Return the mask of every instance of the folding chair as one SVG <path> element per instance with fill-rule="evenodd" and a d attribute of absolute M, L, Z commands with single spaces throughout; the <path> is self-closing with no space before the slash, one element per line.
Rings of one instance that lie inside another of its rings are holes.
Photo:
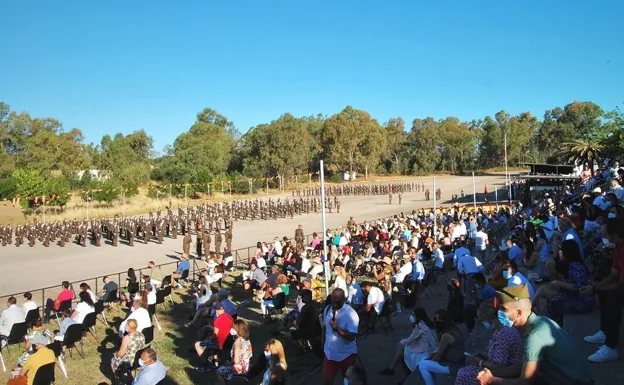
<path fill-rule="evenodd" d="M 161 327 L 156 315 L 156 304 L 150 304 L 152 305 L 148 305 L 148 312 L 151 318 L 160 332 L 161 328 Z"/>
<path fill-rule="evenodd" d="M 35 308 L 37 309 L 32 309 L 28 311 L 25 318 L 25 322 L 27 325 L 31 325 L 32 321 L 41 318 L 39 308 Z"/>
<path fill-rule="evenodd" d="M 162 304 L 164 309 L 165 307 L 165 301 L 167 298 L 170 299 L 172 306 L 174 305 L 173 299 L 171 295 L 172 291 L 171 287 L 167 286 L 166 288 L 160 289 L 156 291 L 156 305 Z"/>
<path fill-rule="evenodd" d="M 74 324 L 69 326 L 64 335 L 64 339 L 62 343 L 70 352 L 70 357 L 73 357 L 72 353 L 72 349 L 75 348 L 77 349 L 81 357 L 84 358 L 84 353 L 82 339 L 82 334 L 83 328 L 82 324 Z M 79 349 L 76 345 L 76 343 L 79 343 Z"/>
<path fill-rule="evenodd" d="M 61 370 L 65 378 L 68 378 L 67 372 L 64 363 L 62 356 L 62 343 L 59 341 L 53 341 L 51 344 L 47 345 L 47 349 L 48 348 L 54 352 L 55 356 L 57 359 L 57 364 Z"/>
<path fill-rule="evenodd" d="M 103 301 L 102 301 L 104 305 L 107 305 L 113 303 L 117 305 L 118 312 L 120 309 L 119 298 L 118 293 L 118 289 L 114 291 L 110 292 Z"/>
<path fill-rule="evenodd" d="M 95 338 L 96 342 L 98 340 L 97 331 L 95 327 L 97 318 L 97 314 L 98 313 L 94 312 L 86 315 L 82 323 L 83 331 L 89 331 L 91 335 Z"/>
<path fill-rule="evenodd" d="M 96 317 L 97 320 L 97 315 L 102 315 L 103 322 L 106 326 L 110 326 L 109 325 L 107 321 L 106 316 L 104 313 L 104 303 L 101 301 L 99 301 L 94 304 L 95 311 Z"/>
<path fill-rule="evenodd" d="M 390 300 L 386 300 L 383 305 L 381 310 L 381 314 L 378 315 L 377 318 L 386 336 L 388 335 L 387 333 L 386 326 L 384 323 L 384 318 L 386 319 L 388 328 L 393 331 L 394 331 L 393 327 L 391 323 L 392 306 L 390 302 Z"/>
<path fill-rule="evenodd" d="M 66 310 L 71 310 L 72 308 L 72 300 L 70 299 L 60 303 L 59 308 L 58 310 L 53 310 L 52 312 L 55 317 L 57 324 L 60 326 L 59 314 L 61 314 Z"/>
<path fill-rule="evenodd" d="M 50 385 L 54 383 L 55 379 L 55 363 L 54 362 L 41 366 L 35 373 L 32 385 Z"/>
<path fill-rule="evenodd" d="M 28 329 L 26 322 L 19 323 L 14 323 L 8 336 L 0 335 L 0 347 L 2 346 L 2 342 L 5 341 L 7 350 L 10 355 L 10 345 L 16 343 L 20 343 L 24 342 Z"/>
<path fill-rule="evenodd" d="M 141 332 L 144 335 L 145 339 L 145 346 L 148 347 L 151 343 L 153 341 L 154 335 L 154 327 L 152 324 L 152 326 L 144 328 Z"/>

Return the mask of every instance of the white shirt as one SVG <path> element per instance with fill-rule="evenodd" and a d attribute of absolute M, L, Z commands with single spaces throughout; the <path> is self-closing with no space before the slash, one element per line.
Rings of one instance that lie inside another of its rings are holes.
<path fill-rule="evenodd" d="M 488 236 L 485 232 L 481 231 L 476 232 L 475 241 L 475 247 L 480 250 L 486 250 L 487 246 Z"/>
<path fill-rule="evenodd" d="M 411 274 L 412 270 L 412 263 L 408 261 L 407 263 L 403 264 L 403 265 L 398 272 L 394 275 L 395 281 L 397 283 L 402 283 L 405 278 L 407 275 Z"/>
<path fill-rule="evenodd" d="M 482 272 L 484 268 L 480 261 L 476 257 L 469 255 L 465 255 L 458 258 L 458 272 L 465 274 L 473 274 L 477 273 Z"/>
<path fill-rule="evenodd" d="M 280 241 L 279 240 L 274 242 L 274 253 L 279 256 L 282 254 L 282 246 Z"/>
<path fill-rule="evenodd" d="M 445 257 L 444 259 L 444 254 L 442 250 L 438 248 L 438 249 L 434 251 L 435 268 L 436 267 L 441 269 L 444 267 Z"/>
<path fill-rule="evenodd" d="M 25 321 L 25 316 L 24 312 L 22 308 L 16 305 L 12 305 L 0 313 L 0 334 L 7 336 L 10 334 L 11 329 L 15 323 L 20 323 Z"/>
<path fill-rule="evenodd" d="M 147 301 L 148 305 L 151 305 L 156 304 L 157 298 L 156 293 L 153 289 L 151 292 L 148 292 L 147 297 Z"/>
<path fill-rule="evenodd" d="M 133 319 L 137 321 L 137 331 L 141 332 L 144 329 L 152 326 L 151 318 L 147 309 L 141 308 L 135 310 L 124 320 L 120 326 L 119 332 L 121 336 L 126 330 L 126 325 L 128 320 Z"/>
<path fill-rule="evenodd" d="M 339 276 L 336 276 L 335 283 L 334 281 L 333 289 L 335 289 L 339 288 L 343 290 L 346 295 L 347 291 L 347 287 L 345 279 Z"/>
<path fill-rule="evenodd" d="M 38 307 L 35 301 L 29 300 L 31 301 L 27 301 L 22 305 L 23 309 L 26 314 L 31 310 L 37 309 Z"/>
<path fill-rule="evenodd" d="M 531 299 L 533 299 L 535 292 L 533 287 L 529 280 L 521 273 L 519 272 L 515 272 L 517 273 L 508 279 L 508 285 L 506 286 L 520 286 L 524 284 L 528 286 Z"/>
<path fill-rule="evenodd" d="M 305 257 L 302 258 L 301 267 L 301 271 L 307 273 L 309 272 L 311 268 L 311 264 L 309 259 Z"/>
<path fill-rule="evenodd" d="M 380 314 L 385 301 L 385 298 L 383 293 L 382 290 L 377 287 L 371 287 L 370 291 L 367 298 L 367 305 L 373 305 L 374 308 L 378 315 L 379 314 Z"/>
<path fill-rule="evenodd" d="M 363 303 L 363 295 L 362 290 L 359 284 L 355 282 L 354 282 L 348 287 L 347 298 L 346 303 L 354 305 L 362 305 Z"/>
<path fill-rule="evenodd" d="M 325 338 L 324 351 L 325 356 L 328 360 L 340 362 L 344 360 L 349 356 L 353 354 L 357 354 L 357 337 L 353 341 L 349 341 L 339 336 L 332 328 L 329 323 L 335 315 L 335 318 L 338 328 L 357 335 L 359 322 L 359 317 L 356 311 L 346 304 L 334 313 L 331 306 L 326 309 L 324 315 Z"/>
<path fill-rule="evenodd" d="M 79 313 L 74 317 L 73 318 L 76 323 L 82 323 L 87 314 L 93 313 L 95 310 L 95 308 L 85 302 L 79 302 L 75 308 L 74 311 Z"/>

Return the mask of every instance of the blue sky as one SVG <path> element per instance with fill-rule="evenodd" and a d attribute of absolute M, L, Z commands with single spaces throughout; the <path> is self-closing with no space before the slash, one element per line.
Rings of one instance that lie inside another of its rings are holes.
<path fill-rule="evenodd" d="M 527 0 L 385 1 L 263 1 L 46 1 L 7 1 L 2 8 L 0 68 L 0 100 L 38 117 L 56 117 L 68 128 L 79 127 L 90 142 L 99 142 L 103 134 L 145 129 L 155 140 L 157 151 L 191 126 L 198 111 L 209 106 L 231 119 L 242 132 L 255 125 L 273 120 L 286 111 L 298 116 L 337 113 L 347 105 L 366 110 L 381 122 L 400 115 L 409 123 L 415 118 L 456 116 L 469 120 L 491 115 L 502 109 L 512 113 L 530 111 L 541 118 L 545 110 L 577 100 L 591 100 L 609 110 L 622 105 L 624 85 L 624 1 Z"/>

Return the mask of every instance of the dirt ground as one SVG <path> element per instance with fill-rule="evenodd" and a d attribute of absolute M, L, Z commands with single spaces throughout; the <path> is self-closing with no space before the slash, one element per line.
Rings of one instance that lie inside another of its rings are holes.
<path fill-rule="evenodd" d="M 144 267 L 150 259 L 158 264 L 176 261 L 181 253 L 182 247 L 182 237 L 177 240 L 166 238 L 162 245 L 152 241 L 147 244 L 136 243 L 133 248 L 121 243 L 117 248 L 107 244 L 100 247 L 88 245 L 84 248 L 76 244 L 69 244 L 64 248 L 54 245 L 47 248 L 38 243 L 35 247 L 9 245 L 0 249 L 0 257 L 2 264 L 3 278 L 0 282 L 0 297 L 11 294 L 60 284 L 62 280 L 74 281 L 124 271 L 131 267 L 137 268 Z M 337 228 L 344 225 L 351 215 L 357 221 L 371 220 L 434 205 L 432 201 L 425 202 L 423 192 L 406 193 L 400 206 L 395 195 L 391 206 L 387 196 L 350 196 L 342 197 L 342 205 L 340 213 L 327 213 L 327 228 Z M 322 232 L 321 213 L 312 213 L 285 219 L 272 220 L 240 221 L 234 222 L 233 239 L 233 249 L 253 247 L 257 241 L 270 240 L 277 236 L 293 236 L 297 225 L 302 224 L 305 234 L 310 234 L 315 231 Z M 451 194 L 457 194 L 462 190 L 467 194 L 472 193 L 472 178 L 460 176 L 441 176 L 436 178 L 437 185 L 442 191 L 442 205 L 449 206 Z M 501 189 L 504 183 L 504 174 L 493 174 L 476 177 L 476 192 L 483 193 L 485 185 L 491 193 L 496 188 Z M 432 177 L 404 179 L 406 181 L 416 181 L 424 183 L 426 188 L 432 190 Z M 240 253 L 246 257 L 245 250 Z"/>

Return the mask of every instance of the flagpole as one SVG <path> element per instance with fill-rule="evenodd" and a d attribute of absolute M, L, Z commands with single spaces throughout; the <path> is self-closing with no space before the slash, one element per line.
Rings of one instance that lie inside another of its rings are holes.
<path fill-rule="evenodd" d="M 496 208 L 498 212 L 499 207 L 498 203 L 498 199 L 497 192 L 498 189 L 495 185 L 495 192 Z"/>
<path fill-rule="evenodd" d="M 321 200 L 322 217 L 323 243 L 324 265 L 324 273 L 326 297 L 329 296 L 329 263 L 327 249 L 327 241 L 326 218 L 325 191 L 324 170 L 324 164 L 323 160 L 320 160 L 320 178 Z"/>
<path fill-rule="evenodd" d="M 474 212 L 475 217 L 477 213 L 476 192 L 476 188 L 474 170 L 472 173 L 473 195 L 473 198 Z"/>
<path fill-rule="evenodd" d="M 509 200 L 510 205 L 512 199 L 511 194 L 511 186 L 509 178 L 508 168 L 507 149 L 507 134 L 505 131 L 504 136 L 504 154 L 505 160 L 504 158 L 505 164 L 505 176 L 506 180 L 505 181 L 507 188 Z"/>
<path fill-rule="evenodd" d="M 433 195 L 434 215 L 434 224 L 433 229 L 434 229 L 433 233 L 434 237 L 434 241 L 437 242 L 437 204 L 436 183 L 435 174 L 433 177 L 433 191 L 434 195 Z"/>

